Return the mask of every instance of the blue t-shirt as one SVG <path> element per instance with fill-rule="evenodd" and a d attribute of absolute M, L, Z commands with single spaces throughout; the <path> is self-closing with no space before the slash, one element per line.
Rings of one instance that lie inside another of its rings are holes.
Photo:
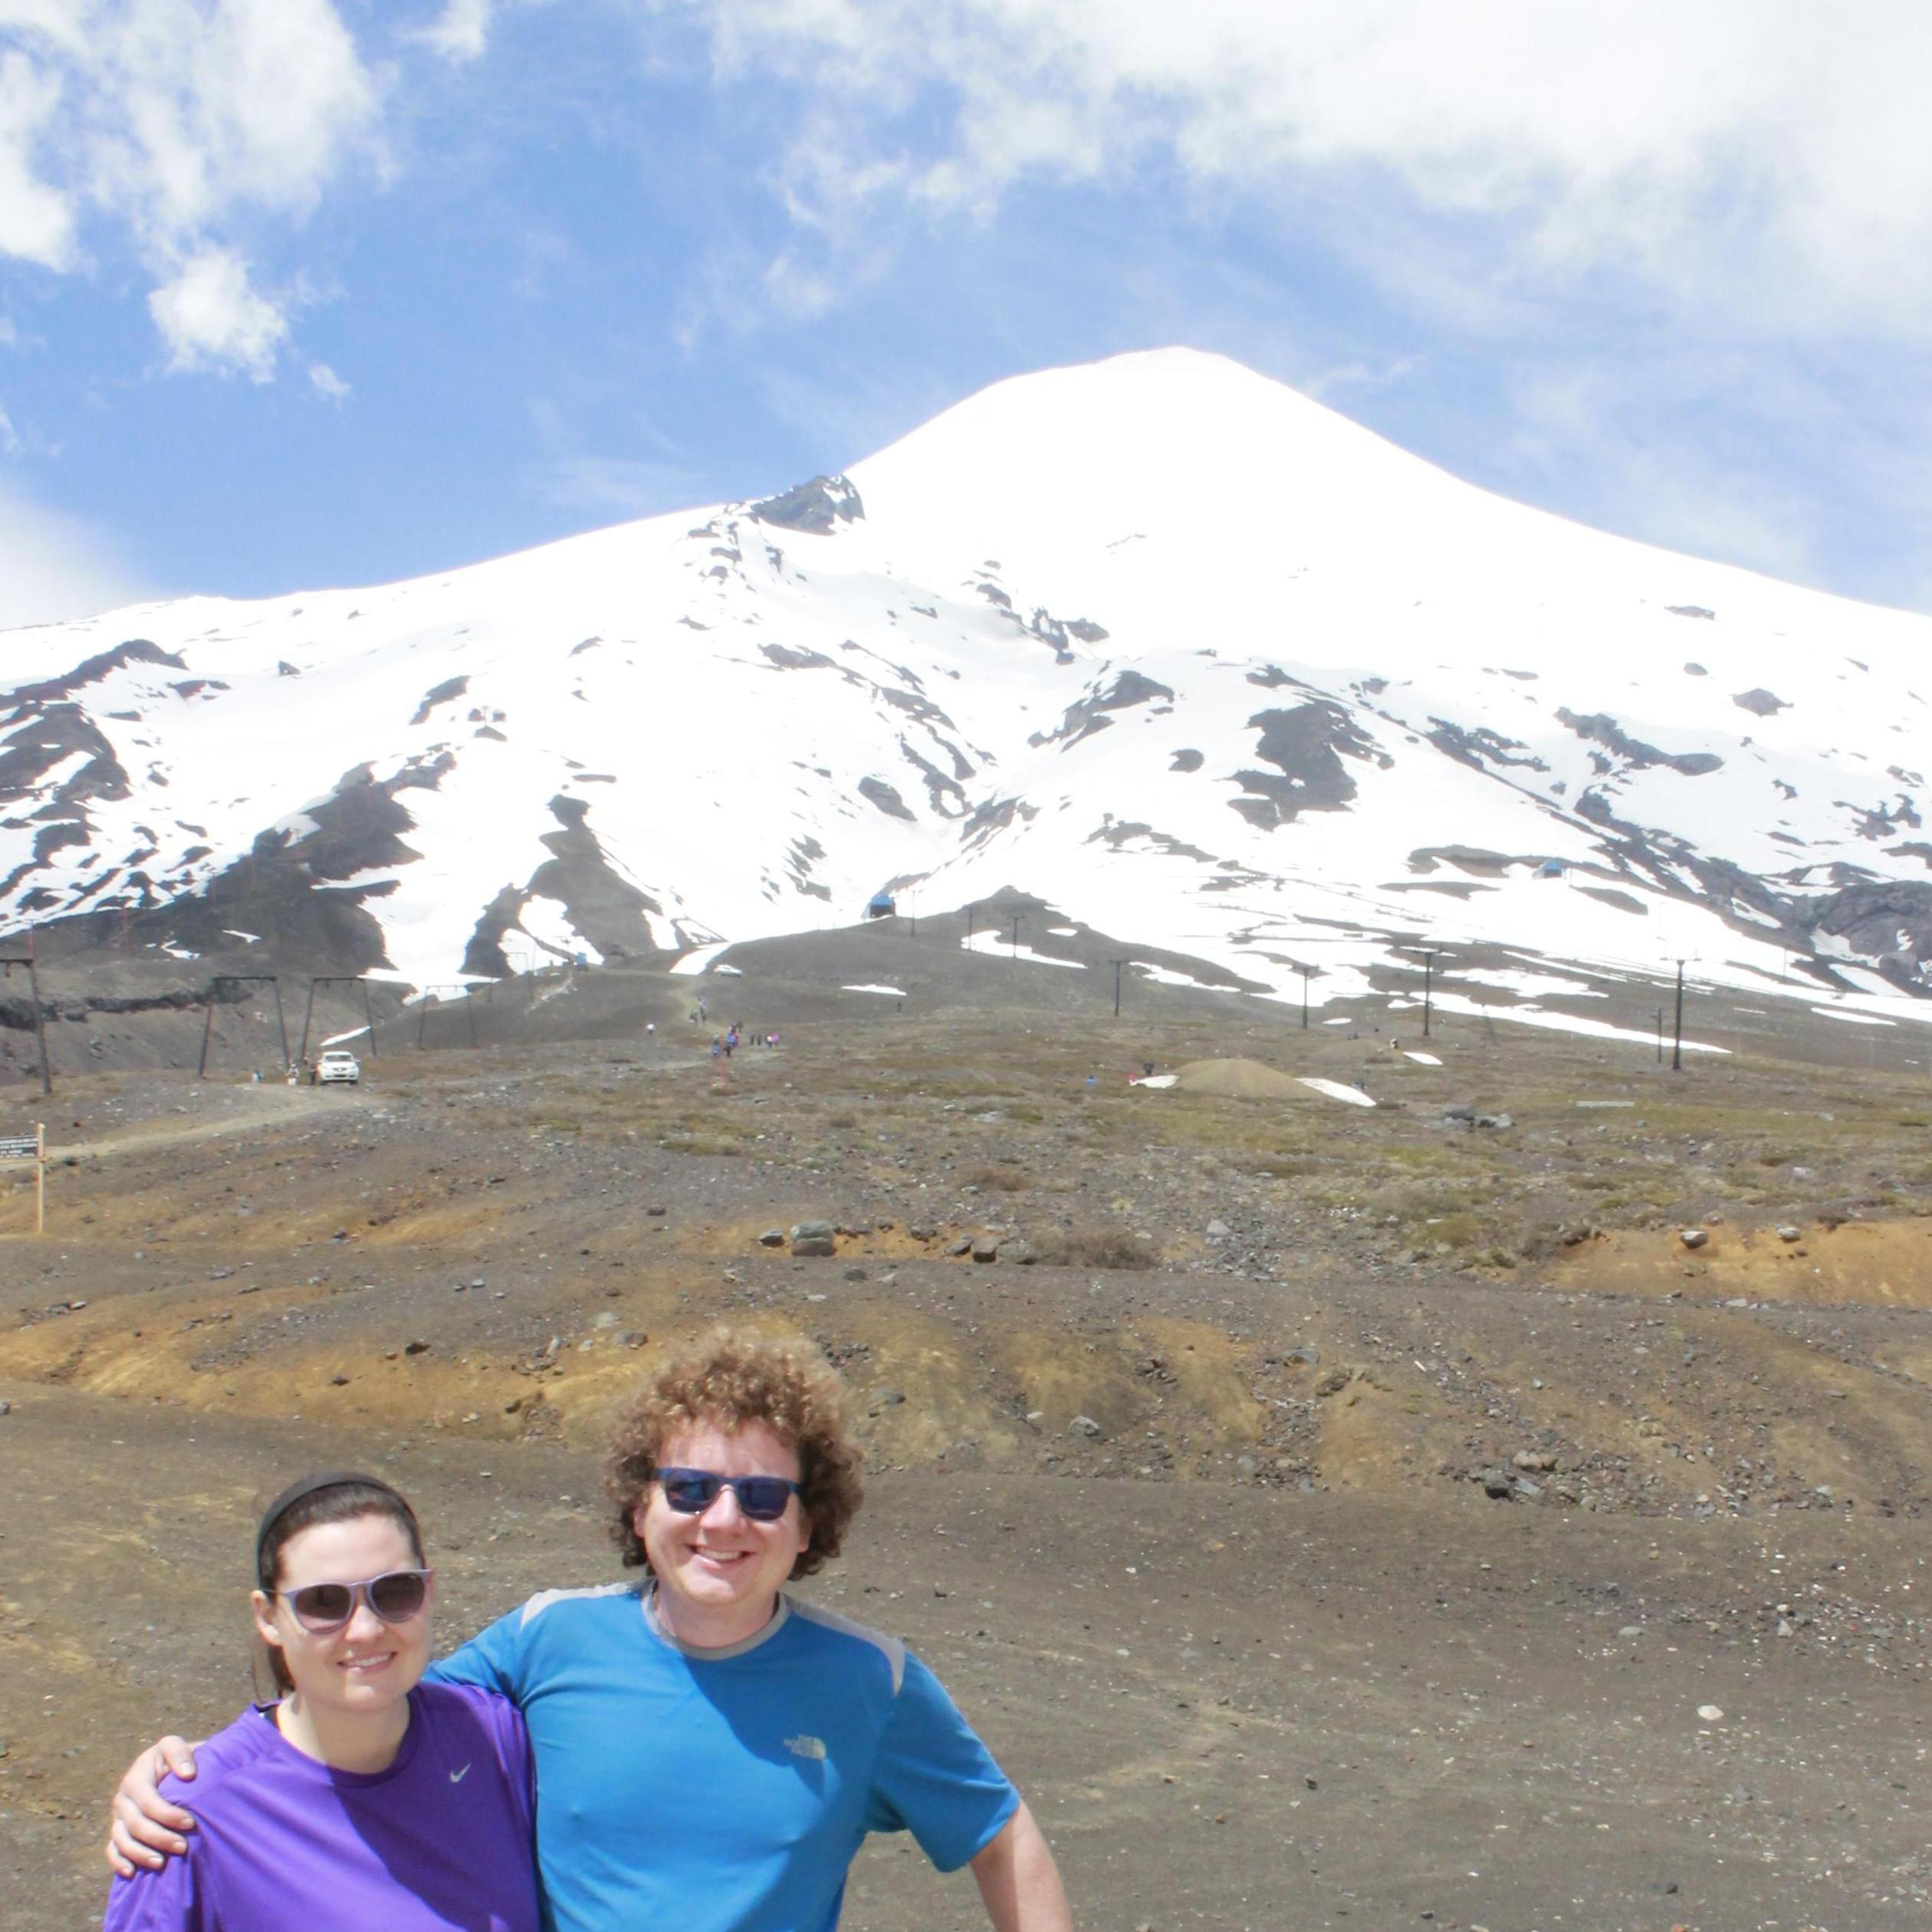
<path fill-rule="evenodd" d="M 513 1706 L 470 1685 L 424 1685 L 410 1693 L 411 1720 L 395 1761 L 378 1774 L 336 1770 L 302 1754 L 280 1735 L 272 1706 L 252 1708 L 197 1750 L 198 1777 L 190 1784 L 163 1778 L 163 1794 L 193 1810 L 198 1828 L 187 1835 L 187 1854 L 112 1884 L 104 1932 L 537 1932 L 540 1913 L 531 1848 L 531 1761 L 526 1730 Z"/>
<path fill-rule="evenodd" d="M 547 1924 L 554 1932 L 625 1932 L 673 1926 L 680 1932 L 831 1932 L 837 1923 L 848 1867 L 867 1832 L 910 1829 L 933 1864 L 947 1871 L 966 1863 L 994 1838 L 1018 1808 L 1019 1795 L 930 1672 L 897 1641 L 820 1608 L 782 1596 L 774 1620 L 747 1643 L 722 1651 L 687 1651 L 662 1633 L 638 1584 L 540 1593 L 433 1668 L 437 1676 L 497 1690 L 521 1708 L 533 1747 L 537 1782 L 537 1843 Z"/>

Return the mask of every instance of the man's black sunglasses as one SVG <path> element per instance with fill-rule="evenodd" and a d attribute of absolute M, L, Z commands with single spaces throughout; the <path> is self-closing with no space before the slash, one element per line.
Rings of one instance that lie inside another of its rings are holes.
<path fill-rule="evenodd" d="M 686 1468 L 659 1468 L 654 1474 L 671 1508 L 681 1514 L 699 1514 L 708 1508 L 726 1487 L 733 1491 L 740 1511 L 747 1518 L 760 1522 L 774 1522 L 783 1516 L 791 1497 L 801 1491 L 801 1483 L 776 1475 L 761 1475 L 728 1476 L 715 1472 Z"/>

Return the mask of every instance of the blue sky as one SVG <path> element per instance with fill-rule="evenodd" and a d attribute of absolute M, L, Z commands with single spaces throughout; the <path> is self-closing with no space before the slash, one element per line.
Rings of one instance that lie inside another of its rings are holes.
<path fill-rule="evenodd" d="M 0 623 L 78 614 L 136 596 L 373 582 L 474 560 L 627 517 L 765 492 L 857 459 L 986 383 L 1022 371 L 1173 342 L 1229 352 L 1476 482 L 1602 527 L 1875 600 L 1932 609 L 1924 535 L 1932 497 L 1932 154 L 1918 129 L 1932 15 L 1907 2 L 1458 1 L 1075 0 L 0 0 Z"/>

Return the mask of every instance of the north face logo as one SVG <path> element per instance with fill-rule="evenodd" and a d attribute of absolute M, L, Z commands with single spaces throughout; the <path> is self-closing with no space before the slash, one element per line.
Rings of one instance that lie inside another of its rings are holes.
<path fill-rule="evenodd" d="M 801 1758 L 823 1761 L 827 1755 L 826 1747 L 822 1739 L 809 1735 L 801 1734 L 784 1739 L 785 1749 Z"/>

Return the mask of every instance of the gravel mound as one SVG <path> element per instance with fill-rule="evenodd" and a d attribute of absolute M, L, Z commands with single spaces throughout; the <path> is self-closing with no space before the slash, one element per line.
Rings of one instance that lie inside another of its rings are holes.
<path fill-rule="evenodd" d="M 1177 1069 L 1174 1084 L 1181 1091 L 1234 1098 L 1286 1099 L 1302 1097 L 1300 1085 L 1294 1078 L 1259 1062 L 1247 1058 L 1208 1059 L 1190 1063 Z"/>

